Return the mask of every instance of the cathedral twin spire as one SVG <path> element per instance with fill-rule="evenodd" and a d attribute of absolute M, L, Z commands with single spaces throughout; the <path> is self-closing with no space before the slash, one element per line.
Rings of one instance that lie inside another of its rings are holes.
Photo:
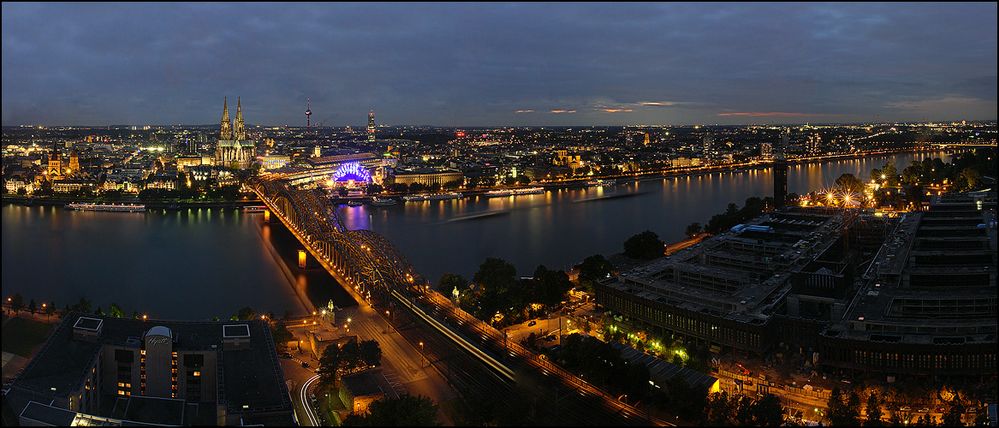
<path fill-rule="evenodd" d="M 238 140 L 236 141 L 246 140 L 245 125 L 241 109 L 241 102 L 239 98 L 237 98 L 237 110 L 235 120 L 235 124 L 231 123 L 229 117 L 229 112 L 227 104 L 227 96 L 224 100 L 224 105 L 220 128 L 220 140 Z"/>

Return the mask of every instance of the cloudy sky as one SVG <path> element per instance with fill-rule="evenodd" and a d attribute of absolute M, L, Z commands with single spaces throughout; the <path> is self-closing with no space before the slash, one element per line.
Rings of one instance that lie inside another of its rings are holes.
<path fill-rule="evenodd" d="M 364 124 L 368 109 L 375 110 L 380 123 L 450 125 L 553 125 L 810 123 L 885 120 L 997 119 L 997 4 L 591 4 L 56 4 L 2 3 L 2 125 L 206 124 L 218 122 L 223 96 L 241 96 L 248 123 L 268 125 L 304 125 L 305 100 L 311 96 L 313 121 L 335 126 Z"/>

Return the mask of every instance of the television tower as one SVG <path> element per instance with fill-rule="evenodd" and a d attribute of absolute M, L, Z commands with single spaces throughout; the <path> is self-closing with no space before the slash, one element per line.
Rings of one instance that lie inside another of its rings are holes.
<path fill-rule="evenodd" d="M 305 112 L 305 113 L 307 120 L 307 128 L 311 128 L 311 114 L 312 116 L 311 107 L 311 98 L 307 98 L 307 108 Z"/>
<path fill-rule="evenodd" d="M 376 140 L 376 128 L 374 114 L 373 110 L 370 110 L 368 115 L 367 136 L 367 141 L 370 143 L 374 143 Z"/>

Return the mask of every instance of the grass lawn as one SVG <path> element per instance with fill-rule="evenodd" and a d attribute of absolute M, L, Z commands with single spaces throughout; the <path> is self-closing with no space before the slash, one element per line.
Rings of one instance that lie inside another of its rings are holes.
<path fill-rule="evenodd" d="M 2 330 L 2 351 L 9 352 L 27 358 L 31 358 L 31 352 L 39 345 L 45 341 L 56 324 L 45 323 L 17 317 L 10 319 L 3 323 Z"/>
<path fill-rule="evenodd" d="M 328 399 L 324 393 L 322 396 L 317 396 L 319 404 L 319 413 L 326 416 L 326 420 L 338 427 L 341 423 L 336 412 L 346 410 L 346 408 L 337 394 L 331 392 Z"/>

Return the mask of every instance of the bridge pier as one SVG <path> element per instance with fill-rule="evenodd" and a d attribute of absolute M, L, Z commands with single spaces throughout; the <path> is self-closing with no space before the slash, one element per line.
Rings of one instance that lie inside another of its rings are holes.
<path fill-rule="evenodd" d="M 265 209 L 263 212 L 263 219 L 264 223 L 270 223 L 270 221 L 271 213 L 269 209 Z"/>
<path fill-rule="evenodd" d="M 298 267 L 303 269 L 306 268 L 307 260 L 307 254 L 305 250 L 303 249 L 299 249 L 298 252 Z"/>

